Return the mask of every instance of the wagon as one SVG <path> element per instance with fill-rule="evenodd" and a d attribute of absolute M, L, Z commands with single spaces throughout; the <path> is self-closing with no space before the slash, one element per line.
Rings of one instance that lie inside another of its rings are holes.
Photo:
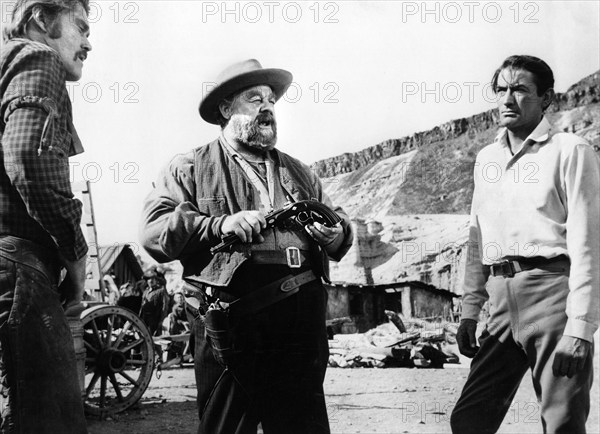
<path fill-rule="evenodd" d="M 81 314 L 81 335 L 83 346 L 80 357 L 84 355 L 84 363 L 80 363 L 80 382 L 83 378 L 83 389 L 84 405 L 86 413 L 103 418 L 127 409 L 136 403 L 146 390 L 150 382 L 155 365 L 154 342 L 146 326 L 135 313 L 123 307 L 115 306 L 100 302 L 90 302 L 87 307 Z"/>
<path fill-rule="evenodd" d="M 148 329 L 137 313 L 124 307 L 109 303 L 110 298 L 104 280 L 106 276 L 112 274 L 117 288 L 121 283 L 138 281 L 143 275 L 142 267 L 136 256 L 138 245 L 117 243 L 100 247 L 98 243 L 90 185 L 89 181 L 71 183 L 72 190 L 83 203 L 82 228 L 86 233 L 89 248 L 85 288 L 90 300 L 83 302 L 84 308 L 79 318 L 82 321 L 70 321 L 73 336 L 75 352 L 78 362 L 79 378 L 86 413 L 103 418 L 128 409 L 140 399 L 148 387 L 154 370 L 173 365 L 173 361 L 157 364 L 155 348 L 166 341 L 189 341 L 189 333 L 183 335 L 152 337 Z"/>
<path fill-rule="evenodd" d="M 83 302 L 84 308 L 80 315 L 80 322 L 70 320 L 76 356 L 78 360 L 78 373 L 86 413 L 103 418 L 128 409 L 140 399 L 149 385 L 154 369 L 162 366 L 155 361 L 155 342 L 148 329 L 137 313 L 124 307 L 108 304 L 109 296 L 105 287 L 104 278 L 109 269 L 117 278 L 117 285 L 126 281 L 138 281 L 143 274 L 140 264 L 129 244 L 115 244 L 102 247 L 98 247 L 89 182 L 73 183 L 72 190 L 82 199 L 84 212 L 81 224 L 86 227 L 88 246 L 89 246 L 86 285 L 86 292 L 91 300 Z"/>

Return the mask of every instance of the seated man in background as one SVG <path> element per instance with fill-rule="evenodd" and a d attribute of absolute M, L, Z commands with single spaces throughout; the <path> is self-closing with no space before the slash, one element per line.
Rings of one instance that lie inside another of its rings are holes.
<path fill-rule="evenodd" d="M 162 335 L 174 336 L 186 334 L 190 332 L 190 325 L 185 310 L 185 301 L 179 297 L 174 297 L 174 303 L 171 312 L 162 322 Z M 163 356 L 163 362 L 174 359 L 178 357 L 180 361 L 184 361 L 184 356 L 189 355 L 189 346 L 187 340 L 175 340 L 170 342 L 166 345 L 165 352 Z"/>

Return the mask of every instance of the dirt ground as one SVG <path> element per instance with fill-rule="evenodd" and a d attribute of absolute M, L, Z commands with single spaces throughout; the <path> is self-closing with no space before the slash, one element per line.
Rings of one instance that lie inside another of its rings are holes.
<path fill-rule="evenodd" d="M 328 368 L 325 384 L 331 429 L 333 433 L 450 433 L 449 417 L 468 373 L 468 364 L 448 365 L 446 369 L 408 369 L 404 368 L 372 369 L 364 368 L 354 369 Z M 88 420 L 90 434 L 194 433 L 196 429 L 195 384 L 192 364 L 163 371 L 160 379 L 153 378 L 141 401 L 133 408 L 107 420 Z M 541 433 L 540 412 L 530 379 L 525 378 L 499 432 L 504 433 Z M 600 433 L 600 387 L 596 380 L 592 393 L 592 408 L 587 427 L 589 434 Z M 595 380 L 599 374 L 599 357 L 596 351 L 595 362 Z"/>

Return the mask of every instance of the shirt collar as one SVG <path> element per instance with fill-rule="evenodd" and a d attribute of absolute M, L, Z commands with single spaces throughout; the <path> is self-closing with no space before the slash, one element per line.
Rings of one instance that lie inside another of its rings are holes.
<path fill-rule="evenodd" d="M 523 143 L 529 142 L 533 145 L 533 142 L 542 143 L 548 140 L 551 126 L 546 117 L 544 115 L 541 121 L 536 127 L 529 135 Z M 503 145 L 504 146 L 508 146 L 507 135 L 507 128 L 502 128 L 498 133 L 495 139 L 495 141 Z"/>

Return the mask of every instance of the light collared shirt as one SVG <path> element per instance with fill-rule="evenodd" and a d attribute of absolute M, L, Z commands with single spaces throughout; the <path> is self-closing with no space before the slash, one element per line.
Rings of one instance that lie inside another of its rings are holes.
<path fill-rule="evenodd" d="M 222 132 L 220 138 L 224 146 L 225 151 L 236 161 L 256 191 L 255 198 L 255 209 L 259 210 L 264 216 L 275 209 L 280 209 L 287 203 L 295 201 L 283 187 L 280 182 L 277 164 L 273 160 L 270 152 L 266 153 L 264 161 L 249 161 L 236 151 Z M 306 232 L 294 230 L 283 230 L 279 228 L 271 228 L 261 232 L 264 238 L 264 242 L 257 244 L 252 244 L 251 251 L 282 251 L 289 247 L 296 247 L 303 251 L 310 251 L 310 241 Z"/>
<path fill-rule="evenodd" d="M 493 143 L 481 150 L 477 157 L 474 170 L 475 187 L 471 211 L 470 233 L 464 287 L 462 318 L 477 320 L 482 306 L 489 296 L 484 288 L 487 279 L 486 266 L 514 256 L 528 257 L 538 256 L 549 258 L 566 255 L 570 258 L 571 264 L 566 314 L 568 319 L 564 334 L 590 341 L 599 324 L 600 284 L 600 158 L 585 140 L 573 134 L 553 131 L 545 116 L 525 141 L 520 151 L 513 155 L 508 142 L 506 129 L 501 130 Z"/>

